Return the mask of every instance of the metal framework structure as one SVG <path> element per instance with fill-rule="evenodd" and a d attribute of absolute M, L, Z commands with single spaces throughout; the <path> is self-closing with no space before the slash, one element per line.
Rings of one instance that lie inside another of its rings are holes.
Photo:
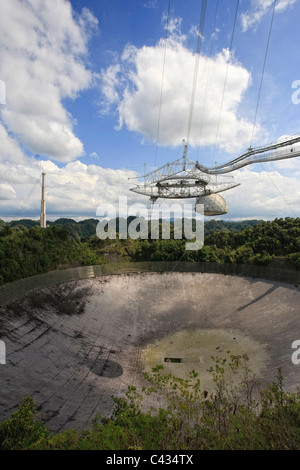
<path fill-rule="evenodd" d="M 238 157 L 222 165 L 212 168 L 208 168 L 187 158 L 187 144 L 184 145 L 183 157 L 177 160 L 167 164 L 143 176 L 143 182 L 130 189 L 132 192 L 148 196 L 153 203 L 159 198 L 170 199 L 197 198 L 197 202 L 206 204 L 211 202 L 207 197 L 233 188 L 240 185 L 240 183 L 235 183 L 232 176 L 221 176 L 224 174 L 229 173 L 250 164 L 294 158 L 300 156 L 300 146 L 296 146 L 300 141 L 300 133 L 280 141 L 263 146 L 252 148 Z M 223 209 L 213 211 L 209 210 L 206 215 L 212 215 L 227 213 L 226 203 L 224 199 L 219 196 L 219 203 L 220 201 Z M 221 202 L 225 202 L 225 207 Z"/>
<path fill-rule="evenodd" d="M 227 177 L 226 179 L 218 180 L 214 177 L 201 171 L 192 160 L 183 157 L 158 169 L 144 176 L 144 182 L 131 189 L 131 191 L 144 195 L 149 196 L 153 202 L 159 198 L 168 199 L 179 199 L 199 197 L 204 194 L 219 193 L 235 187 L 240 184 L 233 181 L 233 177 Z"/>
<path fill-rule="evenodd" d="M 187 146 L 185 143 L 183 157 L 171 163 L 169 163 L 145 175 L 143 183 L 131 189 L 131 191 L 148 196 L 154 203 L 158 198 L 169 199 L 179 199 L 199 197 L 205 194 L 219 193 L 240 185 L 233 182 L 233 177 L 228 177 L 218 181 L 215 177 L 205 173 L 199 168 L 195 162 L 186 158 Z"/>
<path fill-rule="evenodd" d="M 196 162 L 196 167 L 200 170 L 207 174 L 222 174 L 230 172 L 253 163 L 259 163 L 294 158 L 300 156 L 300 146 L 295 145 L 300 142 L 300 133 L 281 141 L 269 144 L 268 146 L 262 146 L 254 148 L 249 148 L 248 151 L 235 159 L 224 164 L 210 169 Z"/>
<path fill-rule="evenodd" d="M 218 193 L 231 189 L 239 185 L 233 181 L 232 177 L 223 178 L 224 174 L 232 172 L 247 165 L 252 164 L 294 158 L 300 156 L 300 134 L 296 134 L 268 145 L 254 148 L 249 147 L 247 151 L 236 158 L 224 164 L 210 168 L 186 158 L 187 150 L 187 144 L 184 140 L 184 148 L 183 157 L 156 170 L 144 175 L 143 182 L 134 187 L 131 191 L 148 196 L 153 203 L 159 198 L 170 199 L 196 198 L 195 210 L 197 211 L 197 204 L 204 204 L 204 215 L 213 215 L 227 213 L 228 209 L 226 201 Z M 201 8 L 197 52 L 195 56 L 194 77 L 188 124 L 187 137 L 188 143 L 191 129 L 200 56 L 207 3 L 207 0 L 203 0 Z M 262 72 L 253 129 L 254 130 L 259 101 L 271 34 L 276 4 L 276 0 L 273 4 L 272 17 L 266 47 L 264 64 Z M 237 1 L 235 16 L 231 38 L 230 52 L 235 28 L 239 4 Z M 217 12 L 216 8 L 215 19 L 216 23 Z M 225 91 L 224 84 L 223 95 Z"/>

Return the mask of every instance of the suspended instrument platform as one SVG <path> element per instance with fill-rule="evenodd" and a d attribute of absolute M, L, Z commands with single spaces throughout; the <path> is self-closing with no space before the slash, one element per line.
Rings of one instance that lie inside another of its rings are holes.
<path fill-rule="evenodd" d="M 168 199 L 176 199 L 197 198 L 196 204 L 204 204 L 204 215 L 217 215 L 224 214 L 228 212 L 226 201 L 220 196 L 212 196 L 222 192 L 231 189 L 241 184 L 234 181 L 232 176 L 223 176 L 224 174 L 232 172 L 247 165 L 252 164 L 294 158 L 300 156 L 300 134 L 289 137 L 282 138 L 276 142 L 268 145 L 254 148 L 250 148 L 244 153 L 238 157 L 222 165 L 212 168 L 208 168 L 198 162 L 194 162 L 186 157 L 187 149 L 187 145 L 184 146 L 184 152 L 181 158 L 144 175 L 143 182 L 130 189 L 132 192 L 148 196 L 153 203 L 159 198 Z"/>

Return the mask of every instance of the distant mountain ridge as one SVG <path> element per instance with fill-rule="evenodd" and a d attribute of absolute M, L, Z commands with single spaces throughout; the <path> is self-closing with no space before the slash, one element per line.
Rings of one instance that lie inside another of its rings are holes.
<path fill-rule="evenodd" d="M 87 219 L 77 222 L 75 220 L 67 218 L 60 218 L 54 221 L 47 221 L 47 226 L 55 226 L 63 228 L 68 231 L 73 238 L 84 240 L 96 235 L 96 229 L 99 219 Z M 256 219 L 241 221 L 226 221 L 213 219 L 205 222 L 205 234 L 207 235 L 213 231 L 222 231 L 237 232 L 256 225 L 264 221 Z M 23 219 L 16 220 L 6 223 L 0 220 L 0 229 L 4 228 L 5 226 L 14 227 L 22 225 L 28 229 L 40 224 L 39 220 Z M 128 217 L 127 222 L 129 224 L 131 220 L 136 217 Z M 118 217 L 117 219 L 117 231 L 118 229 Z"/>
<path fill-rule="evenodd" d="M 49 223 L 46 229 L 40 228 L 38 221 L 24 219 L 7 223 L 0 220 L 0 285 L 12 281 L 52 270 L 78 266 L 84 266 L 108 262 L 153 261 L 181 261 L 185 256 L 185 261 L 267 265 L 278 266 L 285 269 L 300 270 L 300 218 L 288 218 L 265 222 L 256 220 L 237 222 L 230 222 L 218 220 L 211 220 L 205 223 L 205 236 L 203 248 L 196 250 L 186 250 L 186 239 L 175 239 L 172 225 L 169 238 L 151 238 L 151 231 L 146 238 L 117 237 L 99 238 L 96 233 L 98 219 L 88 219 L 78 222 L 71 219 L 60 219 Z M 127 221 L 128 226 L 136 217 L 129 217 Z M 120 226 L 121 219 L 116 219 L 116 229 Z"/>

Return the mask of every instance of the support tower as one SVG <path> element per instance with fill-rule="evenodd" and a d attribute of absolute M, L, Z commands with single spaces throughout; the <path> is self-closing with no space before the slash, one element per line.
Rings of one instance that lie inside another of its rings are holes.
<path fill-rule="evenodd" d="M 42 176 L 42 191 L 41 206 L 40 225 L 40 227 L 45 228 L 46 228 L 46 217 L 45 198 L 45 174 L 43 171 Z"/>

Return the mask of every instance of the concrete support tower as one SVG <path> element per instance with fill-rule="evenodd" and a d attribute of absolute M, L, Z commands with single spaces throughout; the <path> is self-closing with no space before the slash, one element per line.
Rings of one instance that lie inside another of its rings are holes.
<path fill-rule="evenodd" d="M 46 228 L 46 216 L 45 197 L 45 173 L 42 173 L 42 191 L 41 208 L 40 223 L 40 227 L 45 228 Z"/>

